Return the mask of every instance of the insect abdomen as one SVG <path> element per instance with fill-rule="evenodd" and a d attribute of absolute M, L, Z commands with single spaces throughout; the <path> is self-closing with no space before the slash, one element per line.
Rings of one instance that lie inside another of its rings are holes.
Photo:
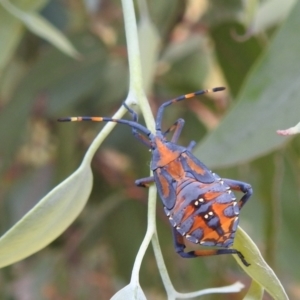
<path fill-rule="evenodd" d="M 235 198 L 229 187 L 220 180 L 218 180 L 211 184 L 204 184 L 189 178 L 185 178 L 181 181 L 184 182 L 183 188 L 178 181 L 176 193 L 176 204 L 172 210 L 165 209 L 172 226 L 176 228 L 178 232 L 192 242 L 208 246 L 217 246 L 228 247 L 232 245 L 234 237 L 238 224 L 239 208 Z M 187 185 L 187 179 L 189 182 Z"/>

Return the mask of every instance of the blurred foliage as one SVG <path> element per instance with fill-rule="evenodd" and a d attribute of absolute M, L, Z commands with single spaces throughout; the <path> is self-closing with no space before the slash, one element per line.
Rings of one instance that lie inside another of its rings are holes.
<path fill-rule="evenodd" d="M 224 85 L 228 87 L 228 92 L 215 94 L 213 98 L 196 99 L 169 108 L 165 116 L 165 124 L 172 124 L 179 116 L 187 120 L 180 143 L 186 145 L 192 138 L 198 142 L 204 135 L 208 136 L 197 149 L 196 155 L 224 177 L 239 179 L 251 183 L 255 194 L 242 211 L 241 225 L 257 244 L 268 262 L 273 267 L 292 299 L 300 298 L 300 262 L 297 258 L 300 245 L 298 237 L 300 196 L 300 139 L 297 135 L 293 140 L 275 136 L 276 126 L 288 127 L 296 124 L 300 109 L 297 88 L 300 77 L 299 58 L 299 22 L 300 4 L 296 5 L 290 14 L 281 18 L 271 27 L 262 27 L 256 36 L 248 36 L 242 43 L 240 37 L 249 30 L 243 17 L 248 15 L 242 1 L 207 1 L 151 0 L 149 4 L 150 16 L 160 35 L 161 43 L 154 81 L 149 93 L 150 102 L 154 112 L 161 103 L 169 98 L 203 88 Z M 128 89 L 128 73 L 122 11 L 119 1 L 64 1 L 54 0 L 45 5 L 45 1 L 25 1 L 22 9 L 42 9 L 40 13 L 65 34 L 82 56 L 79 60 L 72 59 L 29 31 L 13 17 L 1 9 L 0 52 L 0 136 L 1 234 L 9 228 L 55 185 L 76 169 L 101 124 L 56 124 L 57 117 L 69 115 L 112 115 L 124 99 Z M 74 224 L 59 238 L 48 247 L 33 256 L 0 271 L 0 299 L 107 299 L 128 282 L 133 262 L 146 228 L 146 191 L 134 186 L 134 180 L 148 175 L 150 157 L 146 148 L 134 140 L 128 128 L 118 126 L 105 142 L 93 160 L 94 188 L 88 204 Z M 163 252 L 172 281 L 179 292 L 229 284 L 239 280 L 248 285 L 250 281 L 230 256 L 183 260 L 174 251 L 170 226 L 158 204 L 158 231 Z M 152 251 L 148 251 L 141 269 L 141 285 L 148 299 L 164 299 L 164 292 Z M 243 293 L 236 295 L 207 296 L 202 299 L 241 299 Z"/>

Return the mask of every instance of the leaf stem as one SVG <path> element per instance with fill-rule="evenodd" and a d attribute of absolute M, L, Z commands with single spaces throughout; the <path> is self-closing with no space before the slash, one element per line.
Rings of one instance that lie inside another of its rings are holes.
<path fill-rule="evenodd" d="M 143 87 L 141 64 L 137 30 L 136 19 L 132 0 L 122 0 L 123 11 L 128 52 L 129 72 L 130 76 L 129 91 L 125 101 L 130 106 L 139 103 L 147 126 L 150 130 L 154 131 L 154 118 L 151 109 L 144 92 Z M 99 147 L 116 125 L 115 123 L 110 122 L 105 126 L 93 141 L 83 160 L 83 164 L 91 161 L 95 153 Z M 113 116 L 113 118 L 122 118 L 127 111 L 123 105 Z"/>
<path fill-rule="evenodd" d="M 142 75 L 141 60 L 139 45 L 138 41 L 137 23 L 135 15 L 133 1 L 131 0 L 122 0 L 123 12 L 125 27 L 125 31 L 127 43 L 128 55 L 130 78 L 130 84 L 129 95 L 134 97 L 128 97 L 128 103 L 126 100 L 127 105 L 136 104 L 135 100 L 137 99 L 142 111 L 147 127 L 152 131 L 154 131 L 154 120 L 152 112 L 149 104 L 144 92 Z"/>
<path fill-rule="evenodd" d="M 130 77 L 130 88 L 127 105 L 128 104 L 136 103 L 132 100 L 138 99 L 147 127 L 154 132 L 154 118 L 144 92 L 142 78 L 141 59 L 138 40 L 137 24 L 132 0 L 122 0 L 124 20 L 125 24 L 125 30 L 127 42 Z M 136 257 L 132 272 L 131 283 L 135 283 L 138 284 L 139 280 L 139 272 L 142 260 L 152 238 L 152 241 L 154 250 L 159 270 L 163 281 L 166 285 L 166 289 L 171 290 L 173 293 L 175 291 L 169 278 L 158 241 L 156 229 L 156 198 L 157 190 L 155 185 L 152 185 L 149 190 L 148 205 L 148 218 L 146 234 Z"/>
<path fill-rule="evenodd" d="M 137 24 L 134 9 L 133 0 L 122 0 L 123 12 L 125 27 L 125 31 L 127 43 L 130 78 L 130 84 L 129 93 L 126 102 L 129 105 L 139 103 L 148 128 L 153 131 L 154 129 L 154 119 L 148 102 L 143 89 L 142 73 L 141 64 L 141 60 L 138 39 Z M 131 282 L 139 283 L 139 272 L 142 260 L 153 235 L 156 230 L 155 210 L 156 206 L 156 188 L 154 185 L 149 188 L 148 209 L 148 218 L 146 234 L 136 257 L 132 272 Z"/>
<path fill-rule="evenodd" d="M 93 141 L 86 153 L 82 162 L 82 166 L 88 163 L 90 164 L 96 152 L 102 143 L 110 133 L 117 124 L 117 123 L 110 122 L 106 124 Z M 122 118 L 123 116 L 127 111 L 125 107 L 121 106 L 118 111 L 114 114 L 112 118 Z"/>
<path fill-rule="evenodd" d="M 139 272 L 141 265 L 142 260 L 148 247 L 151 240 L 156 232 L 156 189 L 155 185 L 153 185 L 149 188 L 148 207 L 148 214 L 147 229 L 146 234 L 137 254 L 134 264 L 131 277 L 131 282 L 138 282 L 139 280 Z"/>

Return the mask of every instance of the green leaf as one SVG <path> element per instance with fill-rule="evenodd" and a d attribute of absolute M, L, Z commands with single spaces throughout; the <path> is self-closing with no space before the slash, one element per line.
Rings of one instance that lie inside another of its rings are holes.
<path fill-rule="evenodd" d="M 245 258 L 251 265 L 246 267 L 236 255 L 233 255 L 239 264 L 250 277 L 254 280 L 272 296 L 276 300 L 282 300 L 289 299 L 284 289 L 279 280 L 272 269 L 270 268 L 261 255 L 259 250 L 255 244 L 245 232 L 239 227 L 235 239 L 233 247 L 238 250 L 243 254 Z M 250 289 L 252 289 L 251 293 L 255 291 L 256 295 L 259 291 L 258 286 L 255 286 Z"/>
<path fill-rule="evenodd" d="M 13 19 L 10 14 L 8 14 L 1 6 L 0 9 L 0 54 L 1 52 L 0 59 L 0 70 L 2 71 L 9 60 L 15 49 L 21 37 L 22 31 L 22 27 L 21 23 L 17 20 Z"/>
<path fill-rule="evenodd" d="M 108 59 L 106 50 L 101 42 L 86 33 L 82 35 L 74 36 L 74 42 L 81 52 L 85 55 L 86 59 L 78 61 L 66 56 L 55 48 L 53 48 L 38 59 L 24 78 L 20 80 L 10 100 L 0 113 L 0 138 L 2 145 L 0 152 L 4 158 L 1 162 L 0 167 L 1 171 L 6 169 L 19 146 L 26 133 L 26 125 L 30 116 L 34 102 L 44 97 L 47 108 L 46 114 L 51 118 L 57 118 L 63 111 L 75 106 L 86 97 L 90 97 L 101 94 L 101 101 L 106 101 L 108 102 L 117 101 L 119 92 L 123 94 L 127 87 L 126 80 L 123 80 L 127 70 L 124 65 L 115 60 L 113 63 Z M 111 91 L 111 82 L 116 83 L 119 88 Z M 84 42 L 87 35 L 89 38 L 89 43 Z M 118 77 L 113 75 L 117 73 Z"/>
<path fill-rule="evenodd" d="M 231 92 L 234 97 L 237 95 L 241 87 L 242 83 L 245 79 L 248 71 L 260 54 L 262 49 L 262 48 L 257 39 L 253 37 L 248 39 L 242 43 L 234 39 L 232 36 L 233 31 L 239 34 L 245 30 L 243 26 L 233 22 L 226 22 L 212 28 L 211 35 L 214 41 L 216 54 L 227 82 Z"/>
<path fill-rule="evenodd" d="M 204 19 L 208 24 L 212 25 L 216 25 L 217 23 L 221 23 L 238 19 L 240 18 L 241 14 L 243 14 L 245 10 L 245 5 L 242 1 L 238 0 L 225 1 L 223 0 L 210 0 L 209 3 L 208 10 L 205 16 L 204 15 Z"/>
<path fill-rule="evenodd" d="M 192 90 L 196 87 L 199 88 L 199 82 L 203 82 L 207 76 L 208 71 L 210 67 L 211 61 L 207 54 L 209 50 L 205 38 L 198 35 L 192 35 L 186 39 L 184 43 L 172 43 L 167 47 L 162 55 L 160 63 L 164 65 L 169 70 L 160 77 L 160 82 L 172 87 L 173 91 L 178 89 L 178 92 L 184 90 Z"/>
<path fill-rule="evenodd" d="M 41 16 L 35 13 L 23 13 L 22 20 L 29 30 L 42 38 L 43 38 L 52 44 L 66 54 L 77 59 L 81 56 L 68 39 L 57 29 L 54 26 Z"/>
<path fill-rule="evenodd" d="M 98 148 L 111 131 L 116 125 L 116 123 L 110 122 L 104 127 L 91 144 L 85 155 L 82 163 L 78 169 L 70 176 L 52 190 L 43 198 L 18 222 L 0 238 L 0 268 L 16 262 L 27 257 L 45 247 L 62 233 L 77 217 L 84 207 L 91 192 L 93 181 L 93 177 L 90 165 L 93 157 Z M 117 119 L 122 117 L 126 111 L 126 108 L 122 106 L 113 117 Z"/>
<path fill-rule="evenodd" d="M 298 124 L 294 126 L 284 130 L 277 130 L 277 133 L 280 135 L 290 135 L 299 134 L 300 132 L 300 121 Z"/>
<path fill-rule="evenodd" d="M 159 49 L 160 43 L 160 39 L 157 30 L 152 22 L 149 18 L 146 12 L 141 15 L 141 19 L 138 26 L 139 43 L 141 59 L 142 66 L 143 82 L 145 92 L 148 93 L 152 86 L 154 76 L 156 69 L 156 64 L 158 56 Z"/>
<path fill-rule="evenodd" d="M 41 16 L 34 12 L 25 12 L 16 7 L 6 0 L 1 0 L 2 6 L 13 15 L 17 18 L 21 20 L 27 28 L 35 34 L 43 38 L 51 43 L 63 52 L 68 55 L 75 58 L 79 58 L 80 56 L 78 52 L 64 35 L 50 23 L 45 19 Z"/>
<path fill-rule="evenodd" d="M 259 61 L 249 76 L 238 98 L 239 101 L 222 121 L 217 129 L 208 136 L 201 145 L 196 148 L 195 154 L 211 167 L 221 167 L 234 165 L 243 162 L 248 161 L 266 154 L 283 145 L 286 141 L 275 134 L 278 128 L 286 128 L 291 124 L 299 123 L 299 99 L 300 69 L 298 65 L 300 50 L 299 27 L 300 29 L 300 1 L 295 6 L 290 16 L 276 35 L 268 50 Z"/>
<path fill-rule="evenodd" d="M 117 292 L 111 299 L 112 300 L 122 300 L 126 299 L 137 300 L 146 300 L 146 297 L 139 284 L 130 283 L 130 284 L 126 286 Z"/>
<path fill-rule="evenodd" d="M 284 20 L 294 6 L 296 2 L 295 0 L 287 0 L 283 2 L 280 0 L 271 0 L 262 2 L 257 11 L 251 24 L 250 29 L 251 34 L 256 34 L 266 30 Z"/>
<path fill-rule="evenodd" d="M 0 59 L 0 71 L 2 71 L 10 59 L 14 52 L 14 51 L 22 37 L 23 29 L 22 23 L 17 19 L 12 17 L 10 13 L 2 6 L 0 4 L 0 54 L 1 52 Z M 35 1 L 28 1 L 20 3 L 24 9 L 33 10 L 39 9 L 44 5 L 46 1 L 37 0 Z"/>
<path fill-rule="evenodd" d="M 89 163 L 82 163 L 82 165 L 70 176 L 46 195 L 44 198 L 7 232 L 0 238 L 0 267 L 4 267 L 27 257 L 45 247 L 62 233 L 75 219 L 79 214 L 85 205 L 91 192 L 93 177 Z"/>
<path fill-rule="evenodd" d="M 249 289 L 246 295 L 243 299 L 244 300 L 258 300 L 262 299 L 264 292 L 264 290 L 260 284 L 259 284 L 254 280 L 253 280 Z"/>
<path fill-rule="evenodd" d="M 166 0 L 162 1 L 146 1 L 149 8 L 149 14 L 155 25 L 159 30 L 160 35 L 164 40 L 169 38 L 170 31 L 178 20 L 179 17 L 182 16 L 182 12 L 185 11 L 186 3 L 185 1 L 175 0 Z"/>

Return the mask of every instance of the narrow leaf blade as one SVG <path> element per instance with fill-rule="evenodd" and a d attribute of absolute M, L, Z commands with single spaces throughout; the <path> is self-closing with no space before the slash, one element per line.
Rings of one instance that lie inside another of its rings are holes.
<path fill-rule="evenodd" d="M 272 296 L 276 300 L 288 300 L 288 297 L 282 285 L 273 270 L 270 268 L 261 255 L 259 250 L 255 244 L 245 232 L 239 227 L 236 235 L 234 244 L 234 248 L 239 250 L 245 257 L 245 259 L 252 265 L 246 267 L 236 255 L 233 255 L 239 264 L 250 277 L 254 280 Z"/>
<path fill-rule="evenodd" d="M 51 43 L 59 49 L 66 54 L 79 59 L 80 56 L 76 49 L 73 46 L 69 40 L 57 29 L 53 25 L 40 15 L 34 12 L 28 11 L 23 11 L 16 6 L 15 6 L 7 0 L 1 0 L 0 2 L 5 9 L 15 17 L 23 22 L 26 27 L 35 34 L 43 38 Z"/>
<path fill-rule="evenodd" d="M 0 267 L 5 267 L 29 256 L 43 248 L 59 236 L 74 220 L 82 210 L 86 203 L 91 191 L 93 178 L 89 164 L 82 164 L 74 173 L 51 191 L 18 222 L 0 238 Z"/>
<path fill-rule="evenodd" d="M 299 120 L 299 99 L 300 69 L 297 63 L 299 61 L 300 43 L 298 28 L 300 28 L 300 1 L 294 7 L 292 12 L 276 35 L 268 50 L 258 63 L 245 84 L 243 91 L 239 94 L 238 102 L 223 120 L 217 129 L 208 136 L 201 145 L 195 149 L 195 154 L 199 157 L 210 167 L 221 167 L 230 166 L 257 158 L 270 152 L 284 144 L 286 142 L 275 133 L 278 128 L 287 128 L 291 124 L 296 124 Z"/>
<path fill-rule="evenodd" d="M 131 283 L 129 284 L 117 292 L 111 299 L 112 300 L 121 300 L 125 299 L 140 300 L 146 300 L 146 297 L 144 293 L 139 284 L 135 284 Z"/>
<path fill-rule="evenodd" d="M 287 16 L 295 4 L 296 0 L 286 0 L 284 3 L 280 0 L 270 0 L 261 3 L 256 13 L 249 31 L 253 34 L 257 34 L 266 30 L 273 26 L 277 25 L 280 22 Z"/>
<path fill-rule="evenodd" d="M 63 52 L 68 55 L 75 58 L 80 58 L 80 55 L 71 43 L 66 37 L 66 36 L 40 15 L 33 12 L 24 14 L 22 20 L 29 30 L 48 41 Z"/>
<path fill-rule="evenodd" d="M 244 300 L 259 300 L 263 299 L 264 290 L 262 286 L 254 280 L 253 280 L 249 289 L 247 293 L 243 299 Z"/>

